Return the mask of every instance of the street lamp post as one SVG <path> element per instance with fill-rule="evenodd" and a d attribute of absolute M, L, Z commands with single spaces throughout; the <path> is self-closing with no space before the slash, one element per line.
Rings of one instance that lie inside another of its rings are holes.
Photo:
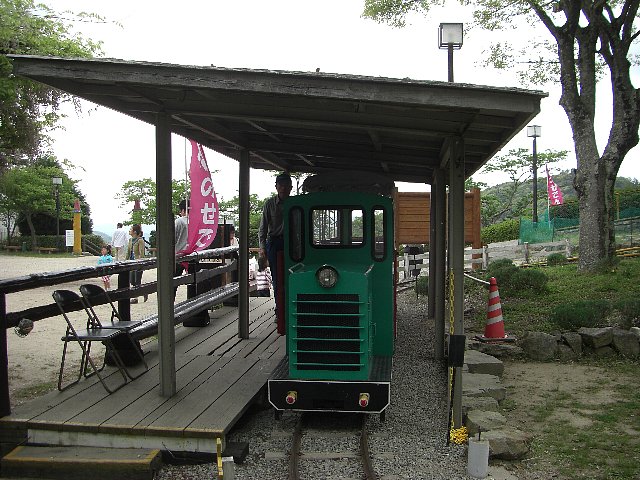
<path fill-rule="evenodd" d="M 461 49 L 463 42 L 463 23 L 441 23 L 439 27 L 438 42 L 439 49 L 446 49 L 448 52 L 448 82 L 454 82 L 453 67 L 453 53 L 454 49 Z"/>
<path fill-rule="evenodd" d="M 536 139 L 541 136 L 541 126 L 536 125 L 527 126 L 527 136 L 533 138 L 533 155 L 532 162 L 533 184 L 533 209 L 532 211 L 533 223 L 537 223 L 538 220 L 537 209 L 537 144 Z"/>
<path fill-rule="evenodd" d="M 56 243 L 57 243 L 56 247 L 59 248 L 61 244 L 60 239 L 60 207 L 59 190 L 59 186 L 62 185 L 62 177 L 53 177 L 52 182 L 55 187 L 56 214 Z"/>

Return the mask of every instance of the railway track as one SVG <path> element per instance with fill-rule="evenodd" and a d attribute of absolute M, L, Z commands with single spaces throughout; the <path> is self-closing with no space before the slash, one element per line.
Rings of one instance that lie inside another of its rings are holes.
<path fill-rule="evenodd" d="M 322 462 L 322 468 L 328 471 L 354 472 L 348 478 L 363 478 L 367 480 L 379 480 L 378 476 L 373 468 L 369 448 L 367 428 L 367 415 L 355 415 L 331 417 L 324 415 L 314 415 L 303 413 L 299 418 L 293 433 L 292 447 L 290 451 L 288 476 L 288 480 L 297 480 L 317 478 L 307 470 L 318 471 L 310 466 L 306 469 L 301 467 L 301 463 L 314 462 Z"/>

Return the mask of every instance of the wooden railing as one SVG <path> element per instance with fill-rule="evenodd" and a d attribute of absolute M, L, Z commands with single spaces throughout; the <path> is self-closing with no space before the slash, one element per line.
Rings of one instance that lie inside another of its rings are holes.
<path fill-rule="evenodd" d="M 129 287 L 129 272 L 133 270 L 147 270 L 156 268 L 156 258 L 126 261 L 103 265 L 82 267 L 58 272 L 47 272 L 0 280 L 0 358 L 2 362 L 0 369 L 0 417 L 10 414 L 10 405 L 8 375 L 7 329 L 18 326 L 19 321 L 25 318 L 35 322 L 59 315 L 59 309 L 54 302 L 7 313 L 7 295 L 43 287 L 54 286 L 70 282 L 96 278 L 106 275 L 118 275 L 118 289 L 110 292 L 111 298 L 118 303 L 118 310 L 123 320 L 130 320 L 130 298 L 153 293 L 157 291 L 157 282 L 149 282 L 133 288 Z M 238 247 L 224 247 L 216 249 L 207 250 L 180 257 L 176 261 L 189 263 L 188 274 L 174 278 L 174 286 L 187 285 L 187 298 L 194 298 L 207 294 L 198 286 L 204 282 L 210 282 L 214 277 L 237 269 L 237 262 L 225 265 L 223 261 L 238 251 Z M 207 259 L 221 259 L 222 263 L 207 265 Z M 79 311 L 82 307 L 79 304 L 75 309 Z"/>

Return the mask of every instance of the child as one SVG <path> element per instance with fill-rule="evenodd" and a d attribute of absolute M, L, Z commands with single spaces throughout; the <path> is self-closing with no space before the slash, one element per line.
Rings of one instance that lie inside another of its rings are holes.
<path fill-rule="evenodd" d="M 270 297 L 270 289 L 272 281 L 271 276 L 270 270 L 268 266 L 268 259 L 264 256 L 260 256 L 258 259 L 258 272 L 256 273 L 257 287 L 257 296 L 262 297 Z"/>
<path fill-rule="evenodd" d="M 101 247 L 101 255 L 98 261 L 98 265 L 107 264 L 113 263 L 113 258 L 111 254 L 111 249 L 110 245 L 106 245 Z M 105 274 L 102 278 L 106 290 L 110 290 L 110 276 Z"/>

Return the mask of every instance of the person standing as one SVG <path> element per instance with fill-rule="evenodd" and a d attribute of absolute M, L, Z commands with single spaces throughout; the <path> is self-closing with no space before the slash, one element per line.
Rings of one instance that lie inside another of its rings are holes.
<path fill-rule="evenodd" d="M 111 254 L 111 250 L 109 245 L 103 245 L 101 248 L 101 255 L 98 260 L 98 265 L 101 265 L 113 263 L 113 258 Z M 102 278 L 104 285 L 105 290 L 110 290 L 111 285 L 110 282 L 110 275 L 104 275 L 100 278 Z"/>
<path fill-rule="evenodd" d="M 118 223 L 117 228 L 114 232 L 112 236 L 112 243 L 111 241 L 112 253 L 115 261 L 120 261 L 126 259 L 125 252 L 127 244 L 128 237 L 127 236 L 127 232 L 122 223 Z"/>
<path fill-rule="evenodd" d="M 276 314 L 279 319 L 284 312 L 281 304 L 284 297 L 284 291 L 280 292 L 280 287 L 285 288 L 279 283 L 283 280 L 279 278 L 280 269 L 284 267 L 284 243 L 283 234 L 284 230 L 283 217 L 283 203 L 290 195 L 292 187 L 291 176 L 285 173 L 281 173 L 276 178 L 275 186 L 277 194 L 272 197 L 265 202 L 263 210 L 258 234 L 259 248 L 259 256 L 266 256 L 270 266 L 274 292 L 274 296 L 276 301 Z"/>
<path fill-rule="evenodd" d="M 144 241 L 142 237 L 142 230 L 140 224 L 133 224 L 129 231 L 130 238 L 127 245 L 127 251 L 126 255 L 128 260 L 136 260 L 145 257 L 145 250 Z M 131 285 L 135 287 L 140 286 L 143 272 L 142 270 L 132 270 L 129 274 L 129 280 Z M 129 302 L 133 304 L 138 303 L 138 298 L 132 298 Z M 144 294 L 144 301 L 148 301 L 148 294 Z"/>
<path fill-rule="evenodd" d="M 188 209 L 186 200 L 182 200 L 179 204 L 179 214 L 174 223 L 175 243 L 175 253 L 176 255 L 187 247 L 188 237 L 188 214 L 187 216 Z M 174 277 L 180 276 L 184 272 L 185 268 L 182 262 L 175 262 Z M 174 301 L 177 291 L 177 285 L 174 289 Z"/>

